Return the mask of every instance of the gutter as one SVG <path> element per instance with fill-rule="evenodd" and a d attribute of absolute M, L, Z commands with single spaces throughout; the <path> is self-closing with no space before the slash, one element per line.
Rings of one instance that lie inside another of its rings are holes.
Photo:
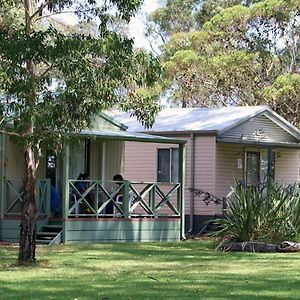
<path fill-rule="evenodd" d="M 191 133 L 190 135 L 191 141 L 191 187 L 192 189 L 190 193 L 190 209 L 189 228 L 188 233 L 192 233 L 194 228 L 194 202 L 195 198 L 193 190 L 194 190 L 195 186 L 195 133 Z"/>

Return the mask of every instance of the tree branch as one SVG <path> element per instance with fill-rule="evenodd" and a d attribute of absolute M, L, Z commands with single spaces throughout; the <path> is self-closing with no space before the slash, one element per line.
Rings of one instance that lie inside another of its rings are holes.
<path fill-rule="evenodd" d="M 48 1 L 45 1 L 30 17 L 30 22 L 34 20 L 35 17 L 41 14 L 43 10 L 49 3 Z"/>
<path fill-rule="evenodd" d="M 38 81 L 44 77 L 42 76 L 44 76 L 51 70 L 55 67 L 55 64 L 52 64 L 46 68 L 38 77 L 37 75 L 37 79 Z"/>
<path fill-rule="evenodd" d="M 7 134 L 7 135 L 16 136 L 20 137 L 21 135 L 15 132 L 12 132 L 4 130 L 0 130 L 0 133 Z"/>
<path fill-rule="evenodd" d="M 46 15 L 41 16 L 36 18 L 36 21 L 40 20 L 44 18 L 48 18 L 56 15 L 65 14 L 74 14 L 79 11 L 75 10 L 71 10 L 69 11 L 64 11 L 56 12 Z M 80 10 L 80 12 L 84 13 L 89 12 L 94 10 L 92 9 L 87 9 L 85 10 Z"/>
<path fill-rule="evenodd" d="M 65 11 L 61 12 L 61 11 L 59 12 L 55 12 L 47 15 L 43 15 L 39 17 L 36 18 L 36 21 L 46 18 L 48 18 L 56 15 L 65 14 L 73 14 L 77 11 Z"/>

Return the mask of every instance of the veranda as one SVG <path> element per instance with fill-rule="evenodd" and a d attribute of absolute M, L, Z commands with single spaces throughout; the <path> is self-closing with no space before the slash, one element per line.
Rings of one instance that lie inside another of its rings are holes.
<path fill-rule="evenodd" d="M 45 176 L 49 173 L 47 167 L 49 156 L 42 158 L 45 166 L 39 170 L 39 178 L 36 189 L 36 201 L 38 209 L 37 236 L 37 241 L 43 243 L 84 243 L 113 241 L 117 242 L 128 241 L 176 241 L 184 237 L 184 176 L 185 154 L 185 141 L 176 139 L 142 134 L 133 134 L 123 131 L 110 132 L 106 131 L 89 130 L 80 133 L 81 150 L 67 143 L 64 147 L 64 151 L 57 156 L 54 173 L 56 174 L 56 186 L 61 196 L 61 206 L 59 217 L 53 215 L 50 208 L 51 204 L 51 180 Z M 144 182 L 124 180 L 121 184 L 117 185 L 111 180 L 113 174 L 122 173 L 123 163 L 123 142 L 128 140 L 142 143 L 156 143 L 172 145 L 179 148 L 178 171 L 178 182 L 166 183 L 161 183 L 153 181 Z M 2 157 L 1 173 L 2 177 L 0 209 L 1 215 L 1 240 L 12 241 L 18 241 L 22 196 L 22 164 L 17 167 L 18 171 L 12 171 L 16 166 L 7 164 L 18 154 L 8 137 L 1 135 Z M 76 173 L 78 173 L 78 163 L 85 166 L 90 173 L 91 179 L 85 181 L 89 187 L 81 194 L 76 188 Z M 119 202 L 116 196 L 121 189 L 123 194 L 123 201 Z M 87 201 L 88 194 L 93 201 Z M 114 209 L 108 212 L 108 206 Z M 80 151 L 85 154 L 79 156 Z"/>

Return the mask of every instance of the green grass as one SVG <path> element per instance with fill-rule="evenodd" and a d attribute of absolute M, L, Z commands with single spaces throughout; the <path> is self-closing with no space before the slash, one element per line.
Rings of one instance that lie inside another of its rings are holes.
<path fill-rule="evenodd" d="M 188 241 L 175 243 L 137 243 L 115 244 L 65 245 L 61 245 L 50 247 L 45 246 L 37 248 L 38 263 L 34 266 L 28 267 L 17 266 L 16 259 L 18 250 L 16 246 L 0 246 L 0 299 L 79 299 L 157 299 L 300 299 L 300 254 L 294 253 L 283 254 L 279 253 L 266 254 L 252 253 L 225 253 L 213 251 L 210 241 Z"/>

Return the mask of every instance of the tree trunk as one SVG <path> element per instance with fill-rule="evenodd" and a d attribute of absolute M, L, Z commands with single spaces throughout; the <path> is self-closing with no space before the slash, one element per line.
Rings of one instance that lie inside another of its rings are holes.
<path fill-rule="evenodd" d="M 276 252 L 276 245 L 267 243 L 250 241 L 242 242 L 226 241 L 228 242 L 221 243 L 217 248 L 217 250 L 220 250 L 225 252 L 229 251 L 248 252 Z"/>
<path fill-rule="evenodd" d="M 29 141 L 33 134 L 34 128 L 32 116 L 28 115 L 24 124 L 25 129 L 23 135 L 25 141 L 24 158 L 23 196 L 22 209 L 22 217 L 20 231 L 19 259 L 19 263 L 33 262 L 35 261 L 36 237 L 36 224 L 37 212 L 35 198 L 36 172 L 36 165 L 32 142 Z M 30 108 L 30 112 L 34 108 L 35 102 L 35 71 L 33 59 L 26 60 L 26 68 L 28 72 L 31 89 L 26 98 L 26 105 Z M 32 18 L 33 12 L 33 0 L 24 0 L 25 26 L 26 33 L 30 35 L 33 29 L 33 22 Z"/>
<path fill-rule="evenodd" d="M 25 156 L 23 186 L 22 218 L 20 232 L 19 260 L 19 263 L 30 262 L 35 262 L 36 236 L 36 224 L 37 212 L 35 198 L 36 172 L 34 153 L 32 148 L 29 144 L 25 150 Z"/>

